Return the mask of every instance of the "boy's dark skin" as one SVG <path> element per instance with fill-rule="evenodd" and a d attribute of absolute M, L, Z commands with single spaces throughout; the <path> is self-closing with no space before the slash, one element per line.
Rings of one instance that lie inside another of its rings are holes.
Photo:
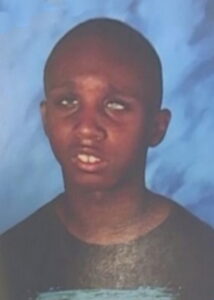
<path fill-rule="evenodd" d="M 45 69 L 45 88 L 46 100 L 42 102 L 41 108 L 45 130 L 57 159 L 61 165 L 65 184 L 65 192 L 52 203 L 7 233 L 3 239 L 3 256 L 10 251 L 4 267 L 14 289 L 22 293 L 24 289 L 36 292 L 48 291 L 48 287 L 59 287 L 63 289 L 110 288 L 131 289 L 143 286 L 164 287 L 173 291 L 173 295 L 178 294 L 178 300 L 212 300 L 214 279 L 214 237 L 212 229 L 202 223 L 169 200 L 148 190 L 145 185 L 144 173 L 148 148 L 158 145 L 164 137 L 170 118 L 170 112 L 166 109 L 161 109 L 162 88 L 161 67 L 158 56 L 147 40 L 124 24 L 116 21 L 102 19 L 87 22 L 68 33 L 56 46 L 49 57 Z M 11 258 L 18 261 L 17 265 L 11 262 Z M 19 299 L 17 295 L 8 299 Z M 17 248 L 15 255 L 13 248 Z"/>

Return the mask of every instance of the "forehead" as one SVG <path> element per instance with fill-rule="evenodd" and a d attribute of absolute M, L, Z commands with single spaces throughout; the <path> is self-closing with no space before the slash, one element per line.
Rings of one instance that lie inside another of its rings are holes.
<path fill-rule="evenodd" d="M 77 39 L 64 41 L 53 53 L 48 64 L 45 77 L 46 81 L 46 91 L 70 81 L 75 82 L 76 78 L 82 78 L 86 76 L 89 78 L 96 77 L 96 76 L 115 88 L 132 94 L 139 97 L 151 93 L 151 87 L 154 86 L 154 71 L 143 53 L 139 51 L 134 51 L 131 49 L 124 49 L 124 45 L 117 44 L 103 38 L 91 36 Z"/>

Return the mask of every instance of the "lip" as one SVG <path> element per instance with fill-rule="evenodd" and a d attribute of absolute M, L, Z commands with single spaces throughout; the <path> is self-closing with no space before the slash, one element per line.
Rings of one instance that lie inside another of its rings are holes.
<path fill-rule="evenodd" d="M 100 153 L 100 151 L 95 150 L 97 149 L 86 147 L 81 147 L 77 149 L 76 149 L 72 156 L 72 161 L 76 168 L 83 171 L 91 173 L 94 173 L 100 171 L 106 167 L 107 163 L 107 162 Z"/>

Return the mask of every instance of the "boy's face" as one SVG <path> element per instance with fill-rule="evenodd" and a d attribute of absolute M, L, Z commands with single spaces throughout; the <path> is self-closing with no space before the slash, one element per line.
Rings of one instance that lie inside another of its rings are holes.
<path fill-rule="evenodd" d="M 72 184 L 87 188 L 98 189 L 115 187 L 129 180 L 140 182 L 143 174 L 147 149 L 149 145 L 157 144 L 164 134 L 168 122 L 167 111 L 152 110 L 149 101 L 151 92 L 149 88 L 152 84 L 148 80 L 146 76 L 149 67 L 145 63 L 129 59 L 124 55 L 114 49 L 109 44 L 88 39 L 89 41 L 79 41 L 70 43 L 57 51 L 50 64 L 47 76 L 46 87 L 47 101 L 43 102 L 42 107 L 45 129 L 50 141 L 53 150 L 62 167 L 65 178 Z"/>

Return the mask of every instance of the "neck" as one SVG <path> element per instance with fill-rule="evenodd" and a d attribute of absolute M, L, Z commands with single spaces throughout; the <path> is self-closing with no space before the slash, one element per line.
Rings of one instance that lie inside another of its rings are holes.
<path fill-rule="evenodd" d="M 62 197 L 64 201 L 60 201 L 57 208 L 57 212 L 61 220 L 67 228 L 69 232 L 83 240 L 93 243 L 97 243 L 104 244 L 122 242 L 131 239 L 140 235 L 139 230 L 142 234 L 142 221 L 147 222 L 151 205 L 151 195 L 146 189 L 144 185 L 139 184 L 131 185 L 126 185 L 110 190 L 84 190 L 80 188 L 70 188 L 70 185 L 65 185 L 66 189 Z M 144 229 L 148 227 L 148 223 L 145 223 Z"/>

